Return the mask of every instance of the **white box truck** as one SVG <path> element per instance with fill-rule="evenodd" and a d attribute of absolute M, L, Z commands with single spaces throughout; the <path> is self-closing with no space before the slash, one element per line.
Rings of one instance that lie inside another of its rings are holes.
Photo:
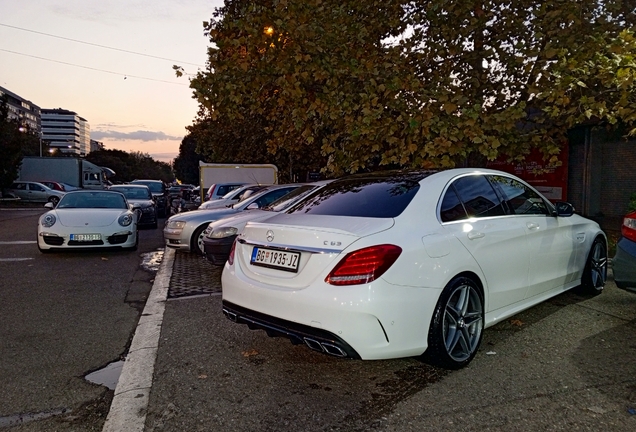
<path fill-rule="evenodd" d="M 203 202 L 203 196 L 211 185 L 221 183 L 242 182 L 246 183 L 269 184 L 276 184 L 278 181 L 278 170 L 276 166 L 272 164 L 229 164 L 207 163 L 200 161 L 199 163 L 201 194 L 201 202 Z"/>
<path fill-rule="evenodd" d="M 98 166 L 83 159 L 67 157 L 24 157 L 19 172 L 18 180 L 25 181 L 52 181 L 61 183 L 65 183 L 78 188 L 91 189 L 103 189 L 107 187 L 107 172 L 113 173 L 110 169 Z"/>

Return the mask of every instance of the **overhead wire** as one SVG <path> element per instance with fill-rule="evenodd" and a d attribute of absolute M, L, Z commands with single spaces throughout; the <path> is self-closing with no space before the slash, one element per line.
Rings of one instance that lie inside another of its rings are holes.
<path fill-rule="evenodd" d="M 37 31 L 1 23 L 0 22 L 0 26 L 6 27 L 51 37 L 74 42 L 98 47 L 113 50 L 141 56 L 174 62 L 184 64 L 186 64 L 203 68 L 204 66 L 199 64 L 166 58 L 138 52 L 103 45 L 92 43 L 70 38 L 59 36 Z"/>
<path fill-rule="evenodd" d="M 6 24 L 0 22 L 0 26 L 6 27 L 28 32 L 39 34 L 46 36 L 70 41 L 98 47 L 127 53 L 167 61 L 191 65 L 199 67 L 203 67 L 202 65 L 146 54 L 107 46 L 59 36 L 19 27 Z M 119 72 L 115 72 L 97 68 L 85 66 L 67 62 L 52 59 L 0 48 L 1 51 L 42 60 L 66 65 L 91 70 L 122 76 L 126 79 L 129 77 L 151 81 L 166 83 L 175 85 L 188 86 L 189 84 L 182 83 L 133 75 Z M 184 71 L 182 75 L 193 76 L 196 74 L 188 73 Z"/>
<path fill-rule="evenodd" d="M 0 48 L 0 52 L 1 51 L 24 56 L 57 63 L 96 71 L 122 76 L 126 79 L 128 77 L 146 80 L 159 82 L 171 84 L 176 85 L 187 86 L 188 84 L 156 79 L 138 76 L 105 70 L 103 69 L 94 68 L 75 64 L 41 57 L 22 53 L 17 52 Z"/>

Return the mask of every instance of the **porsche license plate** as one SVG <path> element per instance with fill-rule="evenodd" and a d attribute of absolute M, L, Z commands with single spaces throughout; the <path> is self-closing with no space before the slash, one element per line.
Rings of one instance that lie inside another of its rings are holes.
<path fill-rule="evenodd" d="M 85 241 L 87 242 L 92 241 L 101 240 L 101 234 L 71 234 L 70 236 L 70 240 L 74 241 L 78 241 L 80 242 Z"/>
<path fill-rule="evenodd" d="M 282 251 L 256 247 L 252 250 L 251 263 L 253 265 L 275 268 L 286 271 L 297 272 L 300 258 L 300 253 L 296 252 Z"/>

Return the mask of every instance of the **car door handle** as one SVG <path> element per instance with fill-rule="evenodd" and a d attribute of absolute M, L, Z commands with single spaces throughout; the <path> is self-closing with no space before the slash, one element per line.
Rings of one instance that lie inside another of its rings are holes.
<path fill-rule="evenodd" d="M 485 234 L 481 232 L 471 232 L 467 234 L 468 239 L 472 240 L 482 238 L 486 235 Z"/>
<path fill-rule="evenodd" d="M 540 228 L 540 225 L 535 223 L 527 223 L 527 225 L 526 225 L 529 230 L 536 230 Z"/>

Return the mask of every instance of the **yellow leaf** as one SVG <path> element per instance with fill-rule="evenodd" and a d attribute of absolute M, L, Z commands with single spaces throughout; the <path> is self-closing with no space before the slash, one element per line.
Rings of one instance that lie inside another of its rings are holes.
<path fill-rule="evenodd" d="M 241 352 L 244 357 L 248 357 L 258 355 L 258 353 L 255 349 L 251 349 L 253 350 Z"/>
<path fill-rule="evenodd" d="M 447 103 L 445 103 L 443 107 L 446 113 L 449 114 L 450 114 L 456 111 L 457 107 L 457 105 L 453 103 L 449 102 Z"/>

